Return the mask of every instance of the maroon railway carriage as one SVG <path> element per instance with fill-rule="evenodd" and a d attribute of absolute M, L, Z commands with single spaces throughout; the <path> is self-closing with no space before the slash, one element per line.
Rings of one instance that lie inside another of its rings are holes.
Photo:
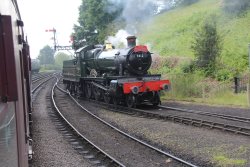
<path fill-rule="evenodd" d="M 30 131 L 29 126 L 31 122 L 30 114 L 31 110 L 30 78 L 30 64 L 29 47 L 24 37 L 23 26 L 23 22 L 20 15 L 17 2 L 16 0 L 0 0 L 0 166 L 2 167 L 6 166 L 11 167 L 19 166 L 20 167 L 28 167 L 28 159 L 32 157 Z"/>

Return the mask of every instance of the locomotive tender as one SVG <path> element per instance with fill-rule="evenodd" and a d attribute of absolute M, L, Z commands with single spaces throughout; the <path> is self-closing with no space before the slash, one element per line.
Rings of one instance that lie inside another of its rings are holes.
<path fill-rule="evenodd" d="M 134 36 L 127 37 L 128 47 L 123 49 L 116 49 L 109 43 L 103 46 L 101 45 L 88 45 L 81 48 L 76 51 L 76 57 L 72 60 L 64 61 L 63 66 L 63 83 L 66 84 L 66 88 L 72 93 L 80 94 L 88 98 L 93 98 L 97 100 L 103 100 L 107 103 L 121 104 L 121 103 L 125 104 L 129 107 L 134 107 L 146 102 L 155 105 L 161 104 L 159 93 L 162 90 L 170 90 L 170 80 L 161 80 L 161 75 L 149 75 L 148 71 L 151 65 L 152 59 L 151 54 L 146 46 L 140 45 L 136 45 L 136 37 Z"/>

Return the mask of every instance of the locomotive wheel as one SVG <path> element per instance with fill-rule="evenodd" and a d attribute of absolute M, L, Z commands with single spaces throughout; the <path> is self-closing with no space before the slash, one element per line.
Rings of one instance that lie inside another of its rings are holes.
<path fill-rule="evenodd" d="M 100 90 L 96 87 L 93 88 L 93 89 L 95 100 L 100 100 L 101 98 L 101 94 Z"/>
<path fill-rule="evenodd" d="M 70 83 L 67 83 L 65 87 L 67 91 L 68 90 L 70 89 Z"/>
<path fill-rule="evenodd" d="M 70 86 L 70 91 L 69 89 L 71 96 L 74 92 L 74 90 L 75 88 L 73 83 L 71 83 Z"/>
<path fill-rule="evenodd" d="M 76 85 L 75 90 L 75 94 L 77 97 L 78 99 L 81 95 L 80 86 L 78 85 Z"/>
<path fill-rule="evenodd" d="M 90 83 L 87 83 L 85 87 L 85 90 L 86 96 L 89 100 L 90 99 L 92 95 L 92 87 Z"/>
<path fill-rule="evenodd" d="M 120 101 L 119 98 L 115 97 L 113 97 L 112 100 L 114 105 L 119 105 Z"/>
<path fill-rule="evenodd" d="M 154 101 L 153 104 L 152 102 L 153 106 L 158 106 L 160 103 L 160 97 L 158 92 L 155 92 L 154 97 Z"/>
<path fill-rule="evenodd" d="M 111 97 L 106 93 L 104 93 L 104 102 L 109 104 L 110 102 L 111 104 Z"/>
<path fill-rule="evenodd" d="M 131 108 L 135 107 L 136 103 L 136 97 L 132 94 L 130 94 L 126 96 L 126 103 L 129 108 Z"/>

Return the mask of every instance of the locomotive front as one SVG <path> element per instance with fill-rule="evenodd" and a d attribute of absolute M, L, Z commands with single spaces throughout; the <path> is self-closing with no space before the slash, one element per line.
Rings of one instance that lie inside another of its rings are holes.
<path fill-rule="evenodd" d="M 115 63 L 118 70 L 119 68 L 119 73 L 133 75 L 145 75 L 150 67 L 152 62 L 151 54 L 148 50 L 146 46 L 144 46 L 140 45 L 136 46 L 136 37 L 134 36 L 129 36 L 128 38 L 127 36 L 128 48 L 120 50 L 117 54 L 117 56 L 115 60 Z"/>

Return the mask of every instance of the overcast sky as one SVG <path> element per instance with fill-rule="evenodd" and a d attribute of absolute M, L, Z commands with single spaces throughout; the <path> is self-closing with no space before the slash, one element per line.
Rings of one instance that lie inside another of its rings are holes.
<path fill-rule="evenodd" d="M 31 57 L 35 58 L 39 55 L 39 51 L 47 44 L 52 46 L 53 42 L 51 39 L 53 35 L 50 33 L 44 31 L 47 29 L 51 29 L 54 27 L 57 31 L 57 37 L 59 45 L 70 45 L 69 41 L 70 39 L 70 35 L 73 31 L 73 25 L 77 23 L 78 15 L 79 17 L 79 12 L 78 8 L 81 4 L 81 0 L 18 0 L 18 4 L 20 9 L 22 19 L 24 22 L 25 33 L 27 34 L 30 47 Z"/>

